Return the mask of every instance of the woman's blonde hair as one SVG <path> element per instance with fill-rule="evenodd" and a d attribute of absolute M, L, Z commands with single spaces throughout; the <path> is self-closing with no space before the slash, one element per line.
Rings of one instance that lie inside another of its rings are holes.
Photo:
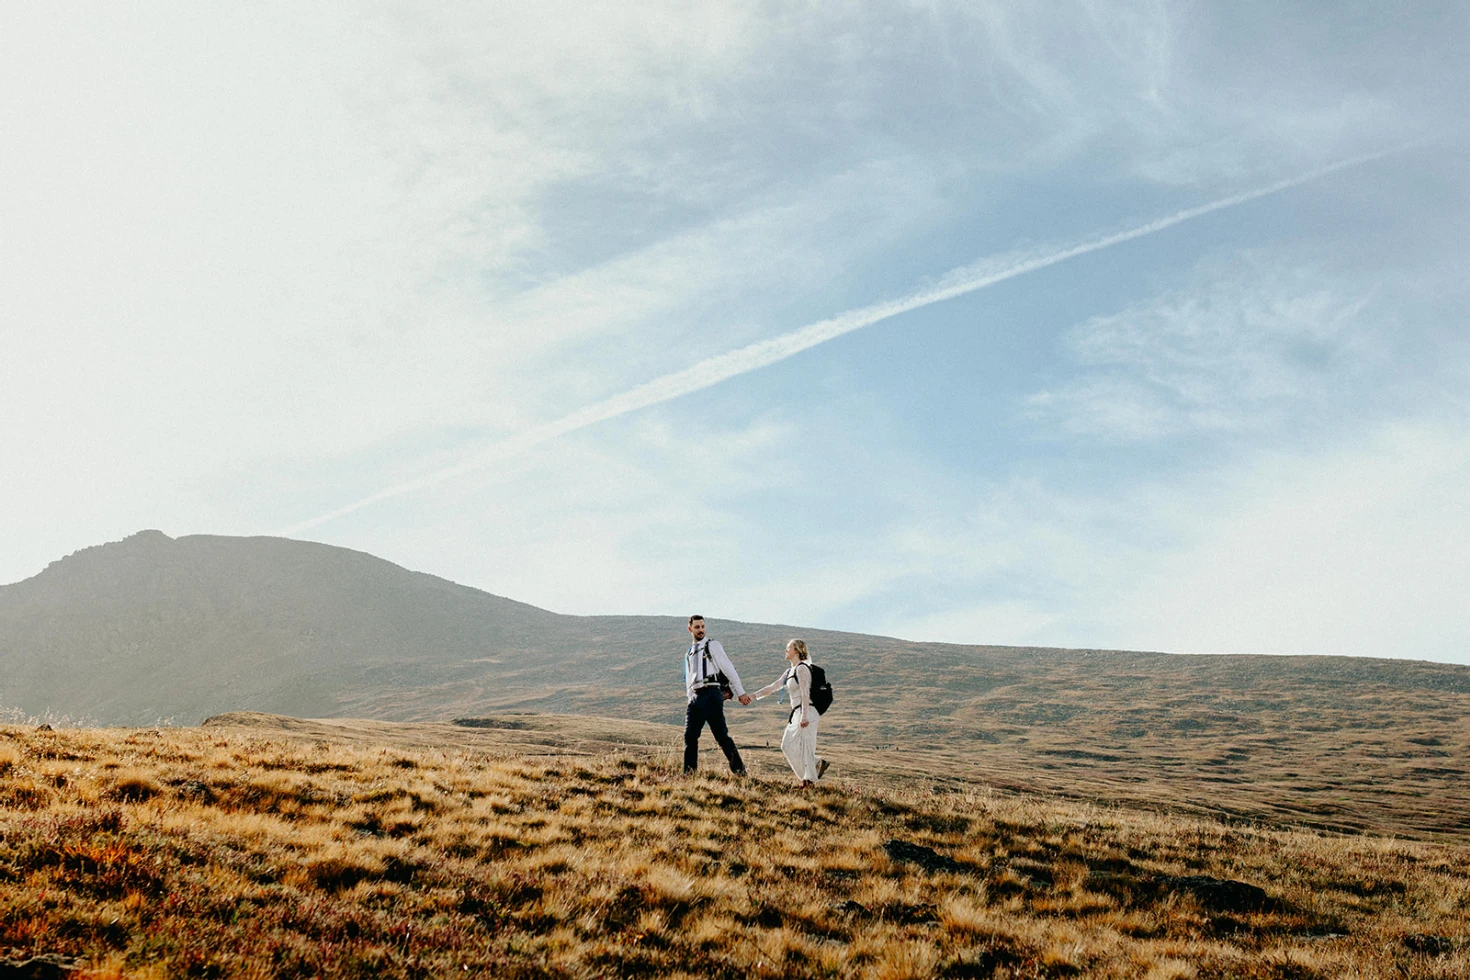
<path fill-rule="evenodd" d="M 798 655 L 799 659 L 804 661 L 809 659 L 809 654 L 807 646 L 804 640 L 798 639 L 793 639 L 788 642 L 788 647 L 794 648 Z"/>

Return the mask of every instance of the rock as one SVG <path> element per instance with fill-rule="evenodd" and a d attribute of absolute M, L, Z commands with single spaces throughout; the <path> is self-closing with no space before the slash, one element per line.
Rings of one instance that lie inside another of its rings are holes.
<path fill-rule="evenodd" d="M 84 962 L 75 958 L 53 953 L 35 956 L 25 960 L 6 958 L 0 958 L 0 980 L 55 980 L 68 977 L 72 972 L 82 968 Z"/>
<path fill-rule="evenodd" d="M 1190 891 L 1205 907 L 1217 912 L 1240 912 L 1263 911 L 1272 908 L 1275 903 L 1265 891 L 1257 886 L 1236 880 L 1220 879 L 1203 875 L 1186 876 L 1165 876 L 1160 882 L 1173 889 Z"/>
<path fill-rule="evenodd" d="M 915 905 L 909 905 L 901 903 L 891 903 L 884 906 L 882 910 L 884 917 L 894 922 L 905 925 L 931 923 L 938 921 L 938 907 L 929 903 L 922 903 Z"/>
<path fill-rule="evenodd" d="M 206 803 L 214 802 L 216 795 L 210 786 L 198 780 L 187 780 L 178 784 L 175 788 L 177 795 L 184 798 L 194 798 Z"/>
<path fill-rule="evenodd" d="M 1458 945 L 1457 941 L 1451 937 L 1426 934 L 1411 934 L 1403 937 L 1401 941 L 1406 948 L 1413 952 L 1433 956 L 1440 956 L 1448 954 L 1454 951 Z"/>
<path fill-rule="evenodd" d="M 967 868 L 951 858 L 939 854 L 930 847 L 895 839 L 890 839 L 881 846 L 892 860 L 917 864 L 930 872 L 963 872 Z"/>

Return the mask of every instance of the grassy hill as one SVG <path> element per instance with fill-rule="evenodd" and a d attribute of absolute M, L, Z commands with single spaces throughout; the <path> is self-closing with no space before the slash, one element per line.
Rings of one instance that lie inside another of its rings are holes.
<path fill-rule="evenodd" d="M 417 573 L 359 552 L 284 539 L 195 536 L 173 539 L 153 530 L 114 543 L 84 550 L 54 563 L 32 579 L 0 588 L 0 658 L 4 703 L 34 712 L 47 709 L 93 717 L 104 724 L 151 723 L 163 716 L 190 723 L 225 709 L 261 709 L 310 714 L 334 714 L 362 699 L 467 674 L 482 677 L 533 670 L 574 639 L 568 618 Z"/>
<path fill-rule="evenodd" d="M 1470 667 L 1354 658 L 1217 656 L 947 645 L 716 619 L 710 621 L 752 688 L 774 678 L 785 665 L 779 654 L 789 636 L 804 636 L 837 685 L 838 703 L 823 724 L 823 744 L 852 747 L 873 773 L 941 772 L 956 780 L 1090 800 L 1164 805 L 1200 815 L 1429 838 L 1464 839 L 1470 827 Z M 227 711 L 426 722 L 528 711 L 615 717 L 654 724 L 678 722 L 682 705 L 679 659 L 688 638 L 682 617 L 574 617 L 555 614 L 339 548 L 275 538 L 182 537 L 145 532 L 64 558 L 29 580 L 0 588 L 0 703 L 31 714 L 50 709 L 111 724 L 191 723 Z M 781 710 L 768 703 L 730 710 L 732 730 L 746 744 L 763 745 L 779 731 Z"/>
<path fill-rule="evenodd" d="M 474 727 L 307 721 L 238 714 L 196 729 L 43 731 L 0 727 L 0 969 L 44 955 L 82 977 L 561 977 L 1140 977 L 1167 978 L 1464 977 L 1469 971 L 1470 852 L 1464 845 L 1339 836 L 1223 824 L 1209 819 L 1047 800 L 960 784 L 889 780 L 849 759 L 812 792 L 794 790 L 771 752 L 753 751 L 754 779 L 679 776 L 664 729 L 641 722 L 505 717 Z"/>

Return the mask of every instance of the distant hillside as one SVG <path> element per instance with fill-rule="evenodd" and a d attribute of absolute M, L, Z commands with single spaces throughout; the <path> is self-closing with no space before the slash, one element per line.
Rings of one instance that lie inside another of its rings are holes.
<path fill-rule="evenodd" d="M 158 531 L 143 531 L 119 542 L 88 548 L 52 564 L 32 579 L 0 588 L 0 705 L 37 713 L 48 709 L 111 724 L 151 724 L 163 716 L 188 724 L 222 711 L 248 709 L 308 716 L 358 715 L 393 720 L 421 720 L 500 707 L 624 714 L 634 694 L 636 715 L 664 721 L 678 713 L 680 656 L 689 638 L 682 617 L 578 617 L 561 615 L 403 568 L 361 552 L 287 539 L 190 536 L 174 539 Z M 790 628 L 711 622 L 754 676 L 775 675 Z M 866 649 L 875 638 L 855 637 L 843 650 Z M 755 669 L 753 653 L 758 650 L 765 669 Z M 842 635 L 808 631 L 815 638 Z"/>
<path fill-rule="evenodd" d="M 409 570 L 360 552 L 285 539 L 166 535 L 148 531 L 63 558 L 29 580 L 0 588 L 0 705 L 38 714 L 48 709 L 109 724 L 195 723 L 210 715 L 243 709 L 297 716 L 429 721 L 508 711 L 540 711 L 669 723 L 682 718 L 680 659 L 688 638 L 683 617 L 567 617 Z M 916 643 L 874 636 L 710 619 L 751 688 L 777 677 L 786 639 L 803 635 L 835 681 L 838 701 L 823 723 L 823 737 L 864 749 L 873 765 L 980 776 L 994 784 L 1112 800 L 1168 800 L 1191 810 L 1286 819 L 1345 830 L 1380 828 L 1455 835 L 1470 834 L 1470 667 L 1400 660 L 1318 657 L 1203 656 Z M 784 710 L 764 702 L 729 712 L 736 736 L 752 743 L 778 736 Z"/>
<path fill-rule="evenodd" d="M 557 614 L 407 569 L 357 551 L 285 539 L 190 536 L 174 539 L 158 531 L 143 531 L 122 541 L 78 551 L 25 581 L 0 588 L 0 704 L 34 712 L 49 709 L 108 723 L 149 724 L 164 716 L 189 724 L 221 711 L 244 709 L 308 716 L 354 715 L 392 720 L 423 720 L 496 708 L 520 708 L 672 719 L 679 711 L 680 656 L 689 639 L 681 617 L 576 617 Z M 817 651 L 840 660 L 858 657 L 883 671 L 873 682 L 897 682 L 886 666 L 896 651 L 923 651 L 922 673 L 1003 655 L 999 649 L 912 644 L 875 637 L 806 630 Z M 764 682 L 784 667 L 779 654 L 794 628 L 710 620 L 712 628 L 731 650 L 749 680 Z"/>
<path fill-rule="evenodd" d="M 150 723 L 162 716 L 192 723 L 215 711 L 243 707 L 334 715 L 371 693 L 445 680 L 444 669 L 488 675 L 544 666 L 552 650 L 563 649 L 572 635 L 563 617 L 412 571 L 355 551 L 281 539 L 192 536 L 175 540 L 157 531 L 144 531 L 120 542 L 87 549 L 54 563 L 34 578 L 0 589 L 0 698 L 9 705 L 90 715 L 105 723 Z M 484 662 L 486 658 L 512 659 L 514 668 Z"/>

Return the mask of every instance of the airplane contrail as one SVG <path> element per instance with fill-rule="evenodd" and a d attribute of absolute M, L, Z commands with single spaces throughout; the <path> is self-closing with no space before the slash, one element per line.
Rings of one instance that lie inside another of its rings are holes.
<path fill-rule="evenodd" d="M 935 283 L 900 298 L 853 309 L 775 337 L 721 354 L 639 385 L 553 421 L 533 426 L 475 453 L 460 462 L 386 488 L 328 512 L 274 532 L 284 537 L 307 530 L 377 503 L 424 489 L 484 468 L 581 429 L 714 386 L 718 383 L 782 361 L 826 342 L 899 315 L 963 295 L 1094 252 L 1152 235 L 1197 218 L 1298 187 L 1329 175 L 1387 157 L 1420 144 L 1414 143 L 1344 159 L 1305 173 L 1165 216 L 1129 229 L 1066 246 L 1051 246 L 993 257 L 952 271 Z"/>

